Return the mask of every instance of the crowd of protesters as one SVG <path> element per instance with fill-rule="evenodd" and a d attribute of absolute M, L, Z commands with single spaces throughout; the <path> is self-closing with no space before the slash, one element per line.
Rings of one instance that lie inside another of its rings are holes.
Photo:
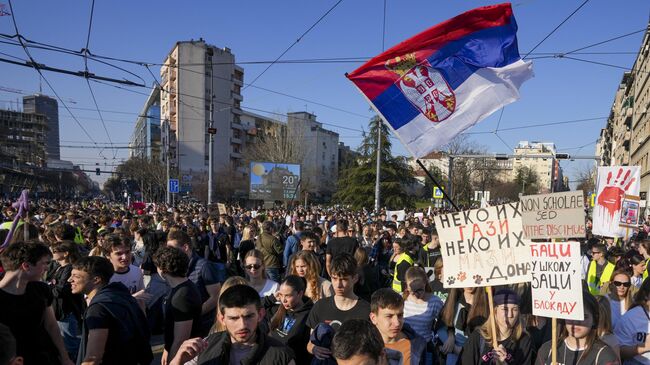
<path fill-rule="evenodd" d="M 26 216 L 20 218 L 10 240 L 0 254 L 0 364 L 151 364 L 158 349 L 152 338 L 161 337 L 161 364 L 176 364 L 551 364 L 551 320 L 532 315 L 529 284 L 494 287 L 494 310 L 490 312 L 485 288 L 446 289 L 441 282 L 444 266 L 433 218 L 440 210 L 409 212 L 402 218 L 340 208 L 310 208 L 253 210 L 229 206 L 227 213 L 195 203 L 133 207 L 101 201 L 67 202 L 42 200 L 32 204 Z M 650 364 L 650 283 L 646 266 L 650 257 L 649 225 L 640 226 L 628 240 L 594 237 L 581 238 L 584 290 L 584 321 L 560 321 L 556 355 L 559 364 Z M 17 210 L 4 203 L 0 228 L 0 242 L 4 242 Z"/>

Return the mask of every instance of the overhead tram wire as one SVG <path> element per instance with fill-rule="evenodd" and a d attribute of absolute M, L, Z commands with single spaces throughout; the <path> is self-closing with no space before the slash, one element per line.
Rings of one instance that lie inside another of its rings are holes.
<path fill-rule="evenodd" d="M 57 99 L 64 107 L 73 118 L 77 124 L 84 133 L 89 139 L 92 142 L 96 145 L 98 144 L 82 124 L 76 117 L 68 107 L 67 105 L 59 95 L 47 78 L 44 75 L 38 67 L 37 64 L 27 48 L 24 44 L 20 35 L 19 29 L 15 17 L 15 12 L 13 8 L 12 0 L 8 0 L 9 4 L 13 23 L 16 34 L 18 38 L 21 43 L 23 49 L 26 54 L 35 67 L 34 68 L 41 77 L 46 83 L 53 93 Z"/>
<path fill-rule="evenodd" d="M 543 43 L 574 15 L 591 0 L 586 0 L 579 6 L 560 23 L 549 33 L 530 50 L 523 58 L 524 59 L 529 55 Z"/>
<path fill-rule="evenodd" d="M 258 75 L 246 86 L 244 86 L 243 90 L 251 86 L 263 75 L 278 61 L 298 43 L 304 37 L 312 30 L 344 0 L 339 0 L 313 24 L 301 35 L 286 49 L 271 63 Z"/>
<path fill-rule="evenodd" d="M 575 14 L 591 0 L 585 0 L 582 4 L 571 13 L 550 32 L 541 40 L 528 52 L 524 56 L 522 59 L 525 59 L 541 45 L 564 24 Z M 498 127 L 497 125 L 497 129 L 493 132 L 496 137 L 510 150 L 512 149 L 498 133 Z M 500 116 L 498 125 L 500 124 L 501 118 Z M 502 107 L 502 114 L 504 109 L 506 107 Z"/>
<path fill-rule="evenodd" d="M 86 44 L 84 50 L 83 48 L 84 58 L 85 74 L 86 76 L 90 74 L 88 66 L 88 59 L 89 45 L 92 29 L 93 18 L 94 14 L 95 0 L 92 0 L 89 21 Z M 113 147 L 113 143 L 109 132 L 100 109 L 96 98 L 88 77 L 85 78 L 88 87 L 94 104 L 100 120 L 107 137 L 109 141 L 110 146 Z M 113 149 L 113 158 L 117 157 L 116 156 L 116 151 L 117 150 Z M 102 151 L 100 151 L 99 155 L 102 155 Z"/>

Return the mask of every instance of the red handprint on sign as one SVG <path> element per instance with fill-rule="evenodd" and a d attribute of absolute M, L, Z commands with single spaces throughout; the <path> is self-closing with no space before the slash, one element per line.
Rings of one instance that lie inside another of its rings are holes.
<path fill-rule="evenodd" d="M 629 168 L 623 178 L 624 179 L 620 179 L 624 168 L 620 168 L 615 179 L 612 182 L 612 172 L 609 172 L 607 178 L 606 185 L 602 191 L 598 195 L 598 200 L 597 198 L 598 205 L 602 206 L 609 214 L 611 220 L 612 220 L 616 212 L 620 211 L 623 199 L 626 192 L 634 182 L 635 178 L 630 179 L 631 171 Z"/>

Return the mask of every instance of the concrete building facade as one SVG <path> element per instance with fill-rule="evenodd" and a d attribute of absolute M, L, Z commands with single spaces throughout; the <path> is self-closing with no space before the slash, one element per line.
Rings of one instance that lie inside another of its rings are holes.
<path fill-rule="evenodd" d="M 632 70 L 624 73 L 615 95 L 606 125 L 601 131 L 596 148 L 596 154 L 601 157 L 601 166 L 639 166 L 641 171 L 641 196 L 645 197 L 650 190 L 650 167 L 649 163 L 650 153 L 650 117 L 648 113 L 650 106 L 650 25 L 644 36 Z"/>
<path fill-rule="evenodd" d="M 169 156 L 174 176 L 189 176 L 205 178 L 209 168 L 210 114 L 212 114 L 212 127 L 216 129 L 213 146 L 213 169 L 216 179 L 219 171 L 243 170 L 241 133 L 243 129 L 240 120 L 244 70 L 235 64 L 235 57 L 228 48 L 218 48 L 201 39 L 188 41 L 177 42 L 165 59 L 161 71 L 160 117 L 163 124 L 168 123 L 168 136 L 164 124 L 162 140 L 164 146 L 169 137 Z"/>
<path fill-rule="evenodd" d="M 536 142 L 520 141 L 518 145 L 514 149 L 514 160 L 512 166 L 512 179 L 515 178 L 518 170 L 523 167 L 528 167 L 537 174 L 540 193 L 562 190 L 563 182 L 561 168 L 555 157 L 556 151 L 555 143 L 545 142 Z"/>
<path fill-rule="evenodd" d="M 11 161 L 28 164 L 45 168 L 47 156 L 46 151 L 47 125 L 47 119 L 45 115 L 5 110 L 0 110 L 0 155 L 5 162 Z"/>
<path fill-rule="evenodd" d="M 289 130 L 289 134 L 302 141 L 300 148 L 304 156 L 302 163 L 301 180 L 302 178 L 302 188 L 320 196 L 331 196 L 336 190 L 336 186 L 338 179 L 339 149 L 339 134 L 335 132 L 323 128 L 323 124 L 316 120 L 316 115 L 306 112 L 295 112 L 287 114 L 287 126 Z"/>
<path fill-rule="evenodd" d="M 57 100 L 48 96 L 41 94 L 23 96 L 23 113 L 40 114 L 46 116 L 47 125 L 45 151 L 48 159 L 55 160 L 60 160 L 60 144 L 59 127 L 58 104 Z"/>

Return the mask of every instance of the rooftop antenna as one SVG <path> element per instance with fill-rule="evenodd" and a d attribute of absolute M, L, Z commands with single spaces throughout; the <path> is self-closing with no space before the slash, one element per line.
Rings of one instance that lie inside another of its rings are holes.
<path fill-rule="evenodd" d="M 39 94 L 40 94 L 44 93 L 42 91 L 42 76 L 39 75 Z"/>

